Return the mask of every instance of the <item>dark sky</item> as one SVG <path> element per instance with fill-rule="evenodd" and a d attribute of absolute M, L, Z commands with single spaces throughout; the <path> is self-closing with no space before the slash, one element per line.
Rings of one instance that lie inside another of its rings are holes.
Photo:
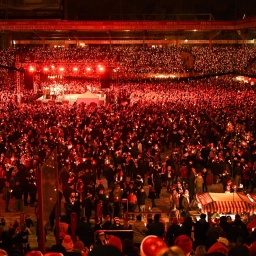
<path fill-rule="evenodd" d="M 256 0 L 100 0 L 96 1 L 90 0 L 68 0 L 68 19 L 110 19 L 133 19 L 137 20 L 144 19 L 153 19 L 157 17 L 160 19 L 169 19 L 178 15 L 180 16 L 180 19 L 194 19 L 193 14 L 211 14 L 215 20 L 243 19 L 244 14 L 248 17 L 256 16 Z M 186 16 L 182 14 L 188 14 Z"/>

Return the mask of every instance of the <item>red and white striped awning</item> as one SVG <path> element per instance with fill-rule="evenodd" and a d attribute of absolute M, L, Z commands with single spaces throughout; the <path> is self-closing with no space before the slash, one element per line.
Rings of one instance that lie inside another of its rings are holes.
<path fill-rule="evenodd" d="M 251 197 L 246 195 L 242 193 L 203 193 L 201 194 L 197 194 L 197 199 L 199 202 L 201 206 L 202 212 L 206 212 L 215 213 L 215 212 L 222 213 L 232 213 L 237 214 L 235 213 L 241 214 L 239 213 L 245 212 L 253 214 L 255 212 L 256 208 L 256 203 Z"/>

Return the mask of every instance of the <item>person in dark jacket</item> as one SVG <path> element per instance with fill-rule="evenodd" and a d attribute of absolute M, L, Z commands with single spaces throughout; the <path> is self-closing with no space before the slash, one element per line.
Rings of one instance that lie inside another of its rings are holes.
<path fill-rule="evenodd" d="M 10 212 L 9 209 L 9 203 L 11 196 L 11 192 L 9 182 L 6 181 L 2 191 L 3 193 L 2 198 L 5 202 L 5 210 L 6 212 Z"/>
<path fill-rule="evenodd" d="M 196 222 L 194 232 L 195 236 L 195 240 L 197 240 L 197 241 L 202 243 L 203 244 L 205 243 L 206 239 L 206 235 L 209 227 L 209 223 L 206 220 L 206 214 L 201 214 L 200 216 L 200 220 Z"/>
<path fill-rule="evenodd" d="M 152 185 L 149 189 L 149 195 L 148 196 L 151 200 L 152 204 L 152 208 L 156 207 L 155 201 L 156 197 L 156 193 L 154 188 Z"/>
<path fill-rule="evenodd" d="M 165 230 L 165 225 L 161 222 L 160 221 L 160 214 L 155 214 L 154 217 L 154 221 L 149 225 L 148 230 L 148 235 L 155 235 L 159 237 L 159 238 L 163 238 Z"/>
<path fill-rule="evenodd" d="M 23 210 L 23 202 L 22 198 L 23 194 L 23 187 L 18 180 L 17 182 L 16 180 L 15 185 L 12 192 L 12 196 L 14 196 L 15 200 L 15 211 L 18 212 L 22 212 Z"/>
<path fill-rule="evenodd" d="M 93 231 L 90 226 L 86 221 L 84 217 L 81 217 L 81 219 L 76 228 L 76 234 L 80 240 L 84 243 L 85 246 L 89 248 L 93 242 Z"/>
<path fill-rule="evenodd" d="M 182 234 L 182 229 L 179 224 L 177 218 L 173 218 L 172 223 L 167 230 L 166 237 L 167 244 L 168 246 L 172 246 L 173 245 L 175 240 L 178 236 Z"/>

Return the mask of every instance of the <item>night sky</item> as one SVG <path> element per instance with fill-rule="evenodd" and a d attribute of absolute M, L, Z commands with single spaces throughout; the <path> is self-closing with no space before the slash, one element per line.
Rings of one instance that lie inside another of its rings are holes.
<path fill-rule="evenodd" d="M 50 18 L 57 19 L 80 20 L 178 20 L 207 20 L 210 18 L 216 20 L 236 20 L 243 19 L 245 14 L 246 18 L 256 16 L 256 0 L 100 0 L 96 1 L 92 0 L 0 0 L 0 19 L 25 18 L 37 18 L 46 19 Z"/>
<path fill-rule="evenodd" d="M 68 19 L 113 19 L 132 19 L 136 20 L 145 19 L 154 19 L 161 20 L 176 19 L 178 15 L 180 19 L 195 19 L 195 14 L 211 14 L 215 20 L 222 20 L 243 19 L 244 14 L 248 17 L 256 16 L 256 0 L 102 0 L 98 1 L 86 0 L 68 0 Z M 196 19 L 200 19 L 205 15 L 197 15 Z"/>

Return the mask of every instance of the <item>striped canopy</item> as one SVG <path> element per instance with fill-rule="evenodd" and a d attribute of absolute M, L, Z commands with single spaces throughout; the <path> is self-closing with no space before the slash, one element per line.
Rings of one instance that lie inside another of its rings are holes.
<path fill-rule="evenodd" d="M 252 214 L 256 211 L 256 203 L 250 195 L 246 195 L 243 193 L 203 193 L 201 194 L 197 194 L 197 199 L 199 202 L 201 206 L 202 210 L 202 212 L 206 212 L 215 213 L 215 212 L 222 213 L 230 213 L 239 214 L 243 212 L 246 212 Z"/>

